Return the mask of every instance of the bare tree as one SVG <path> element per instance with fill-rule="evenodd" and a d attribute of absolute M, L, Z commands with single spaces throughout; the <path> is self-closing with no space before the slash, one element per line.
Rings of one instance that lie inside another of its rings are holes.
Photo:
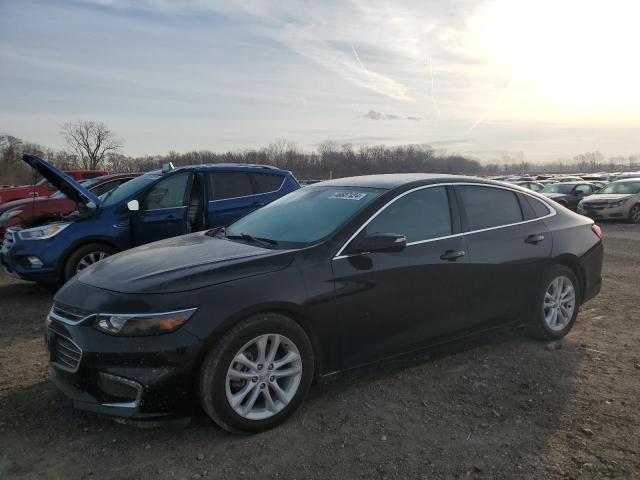
<path fill-rule="evenodd" d="M 62 128 L 62 132 L 67 144 L 77 156 L 81 166 L 86 169 L 97 169 L 103 162 L 107 153 L 116 153 L 122 148 L 122 144 L 115 137 L 112 131 L 103 122 L 85 121 L 77 121 L 77 122 L 65 124 Z"/>

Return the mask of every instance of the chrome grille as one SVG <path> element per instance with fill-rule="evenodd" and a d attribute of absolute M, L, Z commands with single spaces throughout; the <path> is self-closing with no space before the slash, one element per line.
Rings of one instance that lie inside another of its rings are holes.
<path fill-rule="evenodd" d="M 52 336 L 51 357 L 51 363 L 62 369 L 72 372 L 77 372 L 82 356 L 82 350 L 73 342 L 67 338 L 54 333 Z"/>
<path fill-rule="evenodd" d="M 87 317 L 91 315 L 91 312 L 61 304 L 57 303 L 53 305 L 53 306 L 50 312 L 50 316 L 52 319 L 61 321 L 65 323 L 69 323 L 73 324 L 78 323 Z"/>
<path fill-rule="evenodd" d="M 582 205 L 586 208 L 600 209 L 605 207 L 608 206 L 608 202 L 604 202 L 600 201 L 602 202 L 586 202 Z"/>

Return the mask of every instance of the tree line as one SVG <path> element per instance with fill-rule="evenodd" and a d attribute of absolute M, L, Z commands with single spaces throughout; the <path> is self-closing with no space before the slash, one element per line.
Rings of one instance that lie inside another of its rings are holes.
<path fill-rule="evenodd" d="M 494 175 L 553 172 L 561 173 L 607 171 L 619 171 L 640 168 L 640 155 L 606 159 L 601 152 L 588 152 L 569 159 L 542 164 L 533 164 L 525 162 L 522 155 L 501 158 L 501 162 L 481 163 L 477 160 L 433 149 L 428 146 L 414 145 L 389 147 L 384 145 L 364 146 L 356 147 L 350 143 L 342 144 L 328 140 L 320 144 L 312 151 L 303 151 L 293 143 L 282 139 L 260 149 L 242 149 L 223 153 L 201 150 L 180 153 L 171 151 L 164 155 L 132 157 L 121 153 L 122 144 L 105 124 L 98 122 L 82 121 L 64 125 L 61 132 L 67 144 L 67 150 L 54 150 L 7 135 L 0 136 L 0 185 L 28 184 L 34 181 L 34 173 L 21 159 L 22 153 L 32 153 L 43 157 L 60 169 L 103 169 L 113 172 L 144 172 L 161 167 L 163 163 L 171 162 L 176 166 L 210 163 L 268 164 L 292 171 L 298 179 L 312 179 L 317 180 L 367 174 L 418 172 L 481 175 Z"/>

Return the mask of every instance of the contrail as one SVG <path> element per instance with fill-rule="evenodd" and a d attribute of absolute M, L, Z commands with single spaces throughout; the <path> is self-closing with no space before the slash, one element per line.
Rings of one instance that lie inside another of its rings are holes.
<path fill-rule="evenodd" d="M 469 129 L 467 133 L 471 132 L 488 117 L 496 102 L 497 102 L 504 92 L 510 85 L 512 79 L 509 79 L 503 86 L 497 94 L 489 107 L 485 111 L 484 115 L 477 119 Z"/>
<path fill-rule="evenodd" d="M 429 66 L 431 85 L 431 92 L 433 107 L 434 111 L 436 112 L 439 117 L 441 113 L 440 111 L 437 107 L 435 95 L 434 77 L 433 73 L 432 58 L 431 54 L 429 54 Z"/>
<path fill-rule="evenodd" d="M 349 42 L 353 53 L 355 57 L 357 62 L 362 69 L 366 72 L 368 72 L 366 68 L 362 63 L 356 50 L 354 46 L 351 42 Z"/>

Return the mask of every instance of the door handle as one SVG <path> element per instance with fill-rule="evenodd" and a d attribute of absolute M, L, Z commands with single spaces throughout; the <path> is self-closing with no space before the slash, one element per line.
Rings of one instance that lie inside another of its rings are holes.
<path fill-rule="evenodd" d="M 533 234 L 528 236 L 525 240 L 526 243 L 533 244 L 535 245 L 545 239 L 544 235 L 540 234 Z"/>
<path fill-rule="evenodd" d="M 447 251 L 439 257 L 443 260 L 452 261 L 456 261 L 457 259 L 466 255 L 466 251 L 464 250 L 447 250 Z"/>

